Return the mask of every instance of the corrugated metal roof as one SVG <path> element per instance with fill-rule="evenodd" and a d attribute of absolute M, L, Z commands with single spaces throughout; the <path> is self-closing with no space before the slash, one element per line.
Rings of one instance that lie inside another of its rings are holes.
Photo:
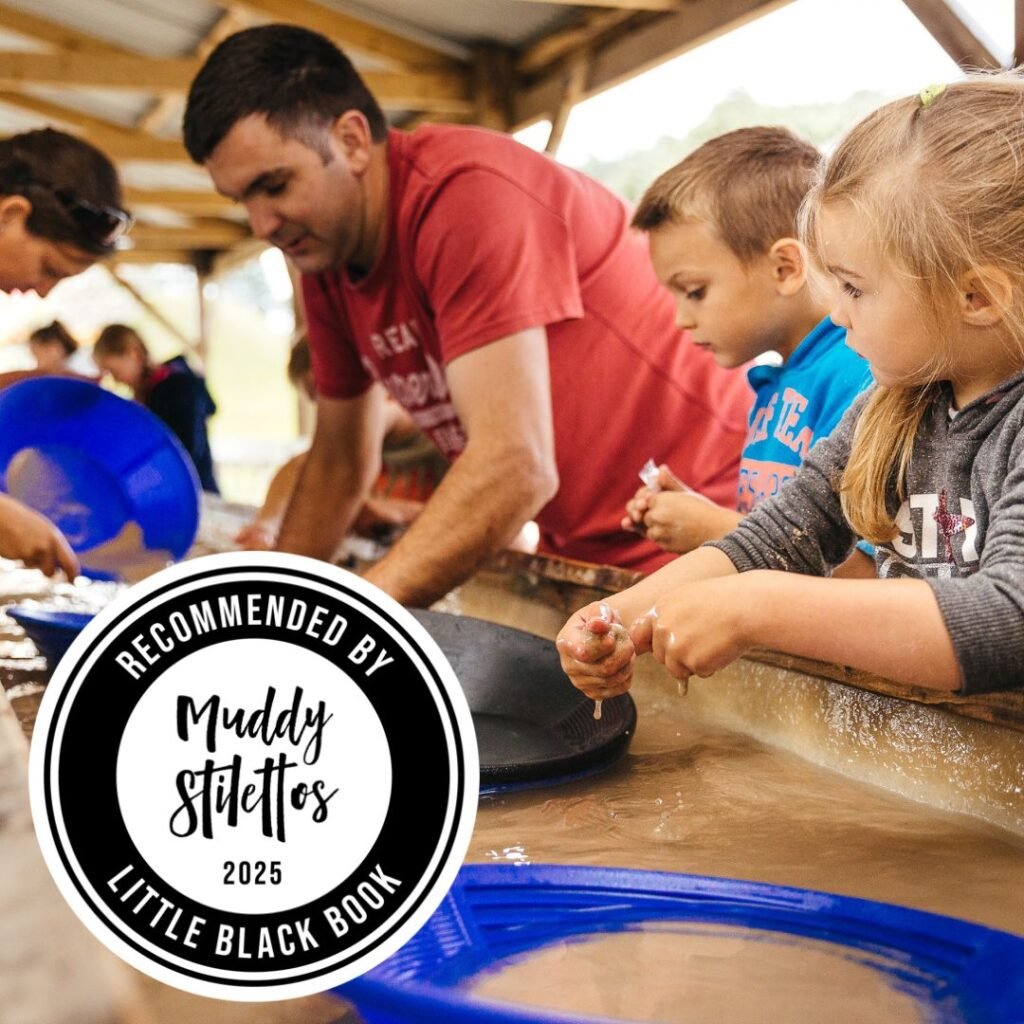
<path fill-rule="evenodd" d="M 205 172 L 188 164 L 178 144 L 189 67 L 173 64 L 140 66 L 139 56 L 167 60 L 196 57 L 212 37 L 276 17 L 292 18 L 353 43 L 349 48 L 358 66 L 369 72 L 384 72 L 375 85 L 387 109 L 398 106 L 438 116 L 508 123 L 515 94 L 515 116 L 523 121 L 555 109 L 565 89 L 557 63 L 573 45 L 590 47 L 598 37 L 618 45 L 625 20 L 646 33 L 640 52 L 626 48 L 602 69 L 595 57 L 593 78 L 610 81 L 624 72 L 614 61 L 640 62 L 722 25 L 783 4 L 789 0 L 730 0 L 721 14 L 708 2 L 691 4 L 699 13 L 690 31 L 690 4 L 680 0 L 677 13 L 669 0 L 647 0 L 646 6 L 668 6 L 662 16 L 635 10 L 629 0 L 621 11 L 565 3 L 516 0 L 220 0 L 0 0 L 0 53 L 7 55 L 0 92 L 0 135 L 52 123 L 91 138 L 117 158 L 127 185 L 138 190 L 174 192 L 160 197 L 133 194 L 141 220 L 155 221 L 150 212 L 155 200 L 177 215 L 161 223 L 179 223 L 182 215 L 203 219 L 204 231 L 196 223 L 196 246 L 235 236 L 230 224 L 218 234 L 216 219 L 234 217 L 213 195 Z M 478 81 L 469 60 L 483 43 L 520 54 L 541 39 L 543 54 L 533 51 L 527 64 L 520 63 L 518 76 L 500 61 L 495 61 L 494 97 L 476 95 Z M 123 85 L 151 80 L 178 91 L 171 95 Z M 432 60 L 430 49 L 456 59 L 456 66 Z M 52 66 L 35 55 L 56 50 L 61 54 Z M 166 234 L 180 250 L 185 235 L 179 230 Z M 569 25 L 574 31 L 552 44 L 551 36 Z M 148 232 L 149 245 L 157 248 L 157 233 Z M 533 90 L 521 111 L 519 96 Z M 382 31 L 364 31 L 366 23 Z"/>
<path fill-rule="evenodd" d="M 171 57 L 187 55 L 222 14 L 221 7 L 203 0 L 132 0 L 20 0 L 9 5 L 48 20 L 57 22 L 126 49 L 150 56 Z"/>
<path fill-rule="evenodd" d="M 337 0 L 319 0 L 325 6 L 376 22 L 397 32 L 411 35 L 428 43 L 439 38 L 466 45 L 487 42 L 517 47 L 568 23 L 579 14 L 578 9 L 570 5 L 527 2 L 520 0 L 386 0 L 362 0 L 358 3 L 342 3 Z"/>

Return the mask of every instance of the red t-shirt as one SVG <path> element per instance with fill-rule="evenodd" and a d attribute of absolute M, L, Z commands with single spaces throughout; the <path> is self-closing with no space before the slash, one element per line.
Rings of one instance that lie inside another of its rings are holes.
<path fill-rule="evenodd" d="M 430 125 L 409 133 L 391 130 L 388 137 L 390 205 L 389 236 L 378 264 L 355 284 L 344 269 L 302 278 L 316 390 L 327 398 L 354 398 L 379 379 L 446 456 L 454 460 L 465 446 L 465 435 L 451 403 L 444 369 L 448 362 L 485 344 L 533 326 L 547 327 L 559 492 L 537 516 L 543 550 L 583 560 L 651 570 L 671 558 L 649 541 L 620 529 L 625 504 L 639 485 L 637 473 L 648 457 L 669 464 L 688 485 L 726 506 L 733 505 L 751 395 L 744 373 L 722 371 L 706 353 L 691 346 L 674 324 L 674 304 L 652 273 L 644 238 L 628 229 L 629 209 L 603 186 L 501 134 L 474 128 Z"/>

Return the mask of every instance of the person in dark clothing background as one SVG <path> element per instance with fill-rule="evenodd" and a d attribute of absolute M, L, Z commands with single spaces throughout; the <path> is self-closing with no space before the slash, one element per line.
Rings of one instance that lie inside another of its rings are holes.
<path fill-rule="evenodd" d="M 112 324 L 104 328 L 94 346 L 93 358 L 100 370 L 110 374 L 116 381 L 131 388 L 135 398 L 161 419 L 176 435 L 193 461 L 203 490 L 219 495 L 219 488 L 215 478 L 206 421 L 216 410 L 216 406 L 206 386 L 204 378 L 193 370 L 182 355 L 156 365 L 152 364 L 148 350 L 140 335 L 131 326 Z"/>

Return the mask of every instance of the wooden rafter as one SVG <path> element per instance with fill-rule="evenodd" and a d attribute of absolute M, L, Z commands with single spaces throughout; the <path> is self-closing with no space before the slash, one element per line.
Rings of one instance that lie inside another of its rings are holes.
<path fill-rule="evenodd" d="M 556 155 L 572 109 L 585 93 L 587 77 L 589 72 L 589 57 L 583 52 L 575 55 L 569 64 L 563 97 L 552 119 L 551 128 L 545 148 L 546 153 Z"/>
<path fill-rule="evenodd" d="M 642 22 L 624 32 L 613 33 L 590 45 L 592 60 L 585 97 L 589 97 L 656 65 L 681 54 L 764 15 L 787 5 L 792 0 L 688 0 L 685 9 L 675 14 L 644 16 Z M 557 110 L 564 91 L 564 73 L 558 66 L 538 77 L 537 81 L 517 95 L 515 127 L 527 125 L 541 118 L 551 118 Z"/>
<path fill-rule="evenodd" d="M 190 162 L 182 144 L 174 140 L 161 139 L 128 129 L 109 121 L 61 106 L 25 93 L 0 90 L 0 102 L 38 115 L 50 122 L 56 121 L 81 134 L 115 160 L 136 159 L 145 160 Z"/>
<path fill-rule="evenodd" d="M 1017 66 L 1024 64 L 1024 0 L 1015 0 L 1014 5 L 1015 24 L 1014 31 L 1014 65 Z"/>
<path fill-rule="evenodd" d="M 904 0 L 905 4 L 953 60 L 962 68 L 996 69 L 1001 66 L 1000 62 L 971 28 L 945 0 Z"/>
<path fill-rule="evenodd" d="M 176 93 L 185 93 L 203 63 L 197 58 L 177 58 L 157 59 L 136 55 L 109 55 L 99 62 L 93 55 L 67 52 L 44 54 L 0 51 L 0 85 L 9 89 L 29 85 L 53 85 Z M 363 77 L 384 108 L 464 112 L 473 108 L 469 95 L 468 77 L 460 72 L 440 71 L 419 71 L 415 72 L 366 72 Z"/>
<path fill-rule="evenodd" d="M 687 0 L 587 0 L 586 6 L 619 9 L 633 11 L 654 11 L 671 12 L 678 11 L 686 5 Z M 525 0 L 525 2 L 579 6 L 578 0 Z"/>
<path fill-rule="evenodd" d="M 196 342 L 188 336 L 141 292 L 118 272 L 116 267 L 105 263 L 105 268 L 115 283 L 124 290 L 148 313 L 183 343 L 187 349 L 197 353 Z"/>
<path fill-rule="evenodd" d="M 458 62 L 440 50 L 397 34 L 339 11 L 308 0 L 240 0 L 240 6 L 273 21 L 295 24 L 316 30 L 333 39 L 344 48 L 351 48 L 369 56 L 380 58 L 398 67 L 452 69 Z"/>
<path fill-rule="evenodd" d="M 218 216 L 238 208 L 236 204 L 214 192 L 182 189 L 152 189 L 126 188 L 124 191 L 126 204 L 133 209 L 138 206 L 157 206 L 166 207 L 181 213 L 200 216 Z"/>
<path fill-rule="evenodd" d="M 6 30 L 14 31 L 20 34 L 65 51 L 98 54 L 129 54 L 129 50 L 83 32 L 5 4 L 0 4 L 0 24 Z"/>
<path fill-rule="evenodd" d="M 239 8 L 235 7 L 226 10 L 196 47 L 193 55 L 199 59 L 205 59 L 220 42 L 244 27 L 250 22 L 247 14 Z M 136 122 L 135 127 L 139 130 L 149 132 L 157 130 L 164 122 L 174 108 L 176 99 L 175 94 L 162 94 Z"/>
<path fill-rule="evenodd" d="M 194 255 L 192 250 L 182 248 L 148 249 L 130 249 L 120 250 L 106 261 L 107 265 L 117 266 L 127 264 L 146 264 L 165 263 L 188 264 L 193 263 Z"/>
<path fill-rule="evenodd" d="M 249 227 L 230 221 L 206 219 L 196 221 L 191 225 L 184 227 L 168 227 L 145 224 L 136 224 L 129 236 L 134 249 L 158 248 L 217 249 L 226 248 L 243 239 L 250 237 Z"/>
<path fill-rule="evenodd" d="M 516 62 L 516 69 L 520 74 L 531 75 L 551 65 L 567 55 L 591 46 L 601 37 L 610 32 L 621 29 L 634 16 L 635 12 L 626 10 L 587 11 L 580 21 L 564 29 L 545 36 L 522 52 Z"/>

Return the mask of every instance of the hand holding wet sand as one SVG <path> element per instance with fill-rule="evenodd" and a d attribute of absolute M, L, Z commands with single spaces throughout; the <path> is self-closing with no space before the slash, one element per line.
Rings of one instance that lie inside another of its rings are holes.
<path fill-rule="evenodd" d="M 564 626 L 556 641 L 563 669 L 575 686 L 593 700 L 598 701 L 625 693 L 630 687 L 635 650 L 628 632 L 622 624 L 616 611 L 607 604 L 596 602 L 577 611 Z M 595 708 L 595 717 L 600 717 L 599 708 Z"/>

